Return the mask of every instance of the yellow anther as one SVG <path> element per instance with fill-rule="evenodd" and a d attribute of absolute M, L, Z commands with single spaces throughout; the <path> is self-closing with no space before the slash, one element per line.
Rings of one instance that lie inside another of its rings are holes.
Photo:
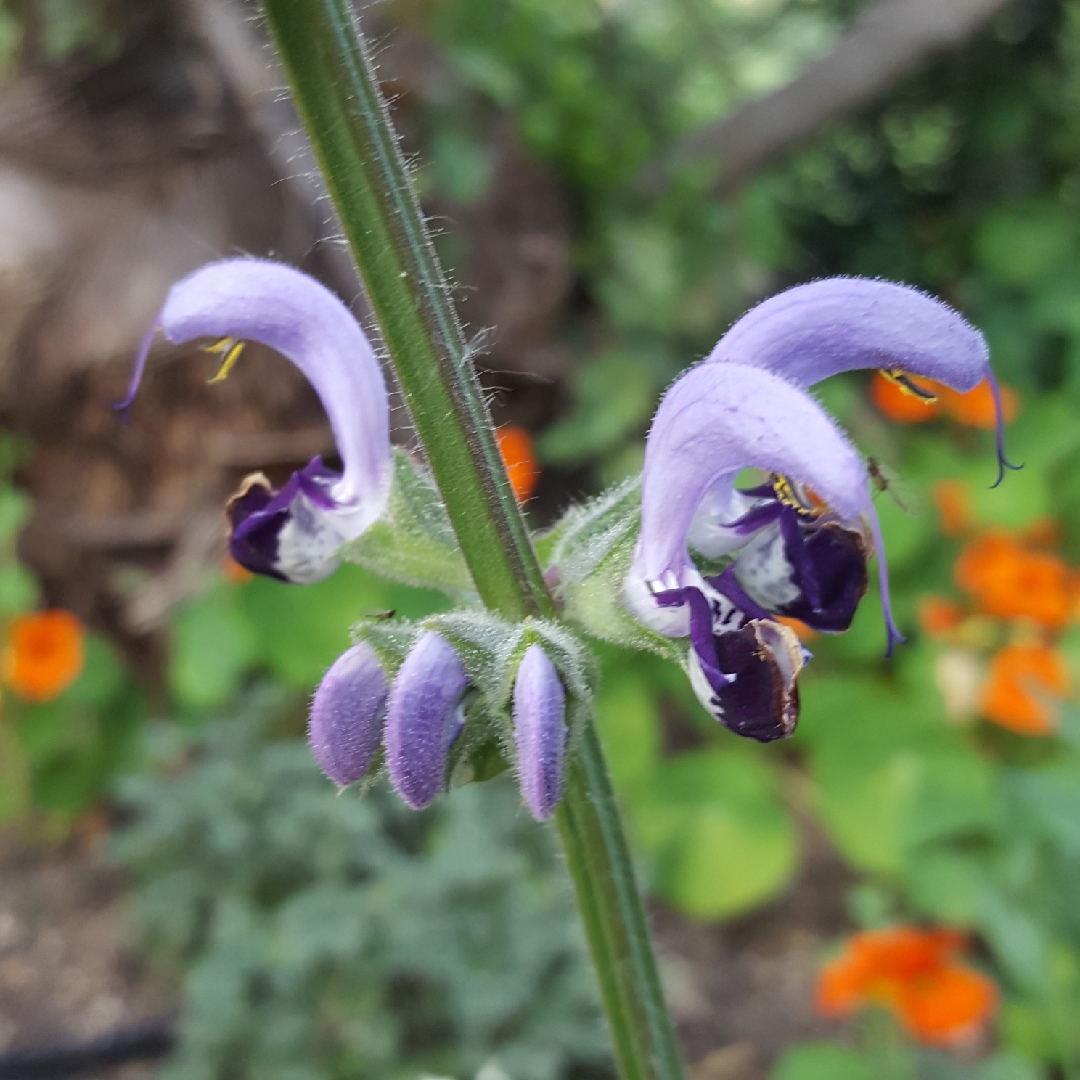
<path fill-rule="evenodd" d="M 771 478 L 773 489 L 777 499 L 780 503 L 793 509 L 801 515 L 817 517 L 823 512 L 823 507 L 814 504 L 802 486 L 781 474 L 773 474 Z"/>
<path fill-rule="evenodd" d="M 245 342 L 231 337 L 226 337 L 205 348 L 206 352 L 223 357 L 217 373 L 208 380 L 208 384 L 216 384 L 225 380 L 237 362 L 245 346 Z"/>
<path fill-rule="evenodd" d="M 914 381 L 903 369 L 893 369 L 879 369 L 882 376 L 899 387 L 903 393 L 914 396 L 928 405 L 938 402 L 937 395 L 927 388 Z"/>

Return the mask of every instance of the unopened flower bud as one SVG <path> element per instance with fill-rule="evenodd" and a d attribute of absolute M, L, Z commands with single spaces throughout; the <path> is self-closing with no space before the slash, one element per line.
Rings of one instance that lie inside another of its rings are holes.
<path fill-rule="evenodd" d="M 464 725 L 463 697 L 468 684 L 468 676 L 455 650 L 436 631 L 428 631 L 419 638 L 401 666 L 389 696 L 385 741 L 388 770 L 394 786 L 405 802 L 415 809 L 421 809 L 431 802 L 442 788 L 448 751 Z"/>
<path fill-rule="evenodd" d="M 533 644 L 527 650 L 518 669 L 513 692 L 514 725 L 518 756 L 518 776 L 523 797 L 533 817 L 541 822 L 549 817 L 560 799 L 563 775 L 563 759 L 568 731 L 565 721 L 565 690 L 557 669 L 539 644 Z"/>
<path fill-rule="evenodd" d="M 315 693 L 310 711 L 309 742 L 319 764 L 328 777 L 342 787 L 357 781 L 365 774 L 380 744 L 389 686 L 386 675 L 375 653 L 369 645 L 362 643 L 354 646 L 341 655 L 328 670 Z"/>

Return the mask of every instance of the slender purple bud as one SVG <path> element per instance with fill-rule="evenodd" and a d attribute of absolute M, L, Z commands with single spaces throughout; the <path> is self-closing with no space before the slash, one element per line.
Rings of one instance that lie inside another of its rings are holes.
<path fill-rule="evenodd" d="M 428 631 L 419 638 L 401 666 L 389 696 L 385 740 L 388 770 L 394 786 L 405 802 L 415 809 L 426 807 L 442 789 L 448 751 L 464 726 L 463 699 L 468 683 L 468 676 L 455 650 L 436 631 Z"/>
<path fill-rule="evenodd" d="M 514 729 L 517 746 L 519 782 L 525 802 L 534 818 L 542 822 L 549 817 L 560 799 L 563 779 L 563 758 L 568 731 L 565 721 L 565 689 L 556 668 L 539 644 L 533 644 L 527 650 L 518 668 L 513 694 Z"/>
<path fill-rule="evenodd" d="M 329 778 L 342 788 L 361 779 L 368 769 L 381 741 L 389 684 L 383 668 L 372 648 L 361 642 L 343 653 L 328 670 L 316 691 L 312 703 L 309 722 L 309 742 L 318 763 Z"/>

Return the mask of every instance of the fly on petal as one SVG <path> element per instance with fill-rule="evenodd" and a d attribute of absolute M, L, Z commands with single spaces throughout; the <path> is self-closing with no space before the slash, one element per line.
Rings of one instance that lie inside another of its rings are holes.
<path fill-rule="evenodd" d="M 443 787 L 448 752 L 464 726 L 464 698 L 468 685 L 468 676 L 455 650 L 440 634 L 428 630 L 417 640 L 398 672 L 389 696 L 385 736 L 386 757 L 389 774 L 395 788 L 407 804 L 416 810 L 429 805 Z"/>
<path fill-rule="evenodd" d="M 538 643 L 529 646 L 518 668 L 513 693 L 513 709 L 514 729 L 518 755 L 518 775 L 523 797 L 533 817 L 540 822 L 551 815 L 561 796 L 563 777 L 563 758 L 568 732 L 565 720 L 565 690 L 557 669 Z"/>
<path fill-rule="evenodd" d="M 917 397 L 922 389 L 912 375 L 936 380 L 963 394 L 988 378 L 994 398 L 1000 482 L 1005 467 L 1016 468 L 1005 460 L 1003 444 L 1003 414 L 1000 391 L 990 364 L 987 345 L 982 334 L 945 303 L 907 286 L 880 280 L 841 277 L 825 279 L 791 288 L 762 302 L 737 321 L 715 347 L 706 360 L 738 363 L 767 369 L 804 388 L 843 371 L 877 368 Z"/>
<path fill-rule="evenodd" d="M 210 349 L 222 355 L 221 379 L 239 359 L 244 341 L 257 341 L 280 352 L 303 372 L 318 394 L 329 419 L 343 466 L 341 474 L 326 468 L 318 457 L 276 493 L 261 474 L 248 479 L 228 506 L 233 529 L 231 552 L 236 561 L 250 570 L 300 584 L 326 578 L 338 565 L 337 552 L 343 544 L 360 536 L 382 514 L 388 497 L 391 477 L 388 397 L 380 365 L 364 332 L 343 303 L 321 284 L 295 269 L 266 260 L 240 259 L 209 264 L 174 285 L 141 347 L 129 392 L 119 407 L 130 410 L 157 331 L 176 345 L 201 338 L 216 339 Z"/>
<path fill-rule="evenodd" d="M 309 719 L 309 743 L 319 764 L 328 777 L 342 787 L 356 782 L 366 773 L 381 742 L 389 685 L 384 669 L 369 645 L 360 642 L 339 657 L 326 673 L 314 695 Z"/>

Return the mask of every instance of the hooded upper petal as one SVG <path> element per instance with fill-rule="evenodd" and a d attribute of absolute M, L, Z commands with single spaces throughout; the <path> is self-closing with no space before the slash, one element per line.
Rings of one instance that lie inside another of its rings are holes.
<path fill-rule="evenodd" d="M 156 332 L 160 330 L 174 345 L 205 337 L 257 341 L 274 349 L 293 362 L 313 385 L 328 416 L 344 468 L 339 476 L 316 461 L 295 476 L 287 501 L 276 497 L 265 481 L 246 485 L 237 498 L 243 502 L 241 520 L 256 516 L 247 529 L 260 531 L 256 554 L 250 543 L 233 544 L 233 554 L 252 570 L 300 582 L 319 580 L 337 567 L 332 555 L 341 544 L 362 534 L 384 511 L 391 479 L 388 396 L 381 369 L 367 336 L 342 302 L 320 283 L 293 268 L 267 260 L 239 259 L 214 263 L 199 269 L 173 286 L 138 355 L 130 392 L 121 407 L 131 406 Z"/>
<path fill-rule="evenodd" d="M 342 787 L 358 781 L 368 770 L 381 741 L 389 684 L 384 670 L 372 648 L 364 642 L 349 649 L 337 659 L 327 672 L 316 691 L 312 703 L 309 722 L 309 742 L 317 761 L 329 778 Z"/>
<path fill-rule="evenodd" d="M 712 514 L 722 514 L 726 506 L 734 516 L 729 522 L 713 521 L 712 532 L 719 535 L 728 529 L 745 544 L 747 520 L 760 512 L 775 520 L 775 512 L 751 499 L 751 510 L 732 484 L 743 468 L 756 467 L 810 488 L 840 521 L 867 517 L 879 559 L 879 573 L 890 646 L 901 637 L 892 621 L 883 544 L 863 460 L 825 411 L 805 392 L 766 370 L 735 363 L 701 364 L 681 377 L 668 391 L 658 409 L 647 440 L 642 482 L 641 529 L 625 591 L 636 615 L 663 633 L 672 623 L 670 614 L 657 607 L 655 620 L 641 610 L 641 582 L 653 588 L 679 589 L 698 578 L 686 547 L 698 508 L 707 495 Z"/>
<path fill-rule="evenodd" d="M 805 388 L 834 374 L 862 368 L 892 369 L 937 380 L 964 394 L 984 380 L 989 379 L 995 402 L 999 463 L 1006 467 L 1002 442 L 1003 415 L 998 384 L 990 366 L 988 348 L 984 336 L 948 305 L 911 287 L 874 279 L 837 277 L 797 286 L 767 299 L 739 319 L 717 344 L 706 360 L 733 362 L 767 369 Z"/>
<path fill-rule="evenodd" d="M 842 277 L 821 280 L 791 288 L 764 301 L 739 319 L 714 348 L 707 361 L 731 361 L 770 370 L 805 388 L 839 372 L 863 368 L 898 369 L 940 381 L 960 392 L 970 391 L 990 373 L 988 348 L 982 334 L 946 304 L 910 287 L 886 281 Z"/>
<path fill-rule="evenodd" d="M 813 488 L 821 499 L 846 519 L 873 511 L 865 467 L 858 453 L 820 406 L 805 393 L 769 371 L 737 364 L 702 365 L 690 370 L 668 390 L 657 411 L 647 440 L 642 479 L 641 530 L 631 573 L 646 581 L 663 581 L 672 574 L 672 584 L 683 584 L 683 573 L 691 567 L 686 541 L 696 512 L 706 495 L 719 507 L 739 501 L 733 486 L 736 475 L 749 466 L 790 477 Z"/>
<path fill-rule="evenodd" d="M 418 638 L 399 670 L 389 697 L 385 735 L 386 760 L 391 779 L 400 796 L 415 810 L 428 806 L 442 788 L 449 749 L 464 725 L 463 699 L 468 683 L 468 676 L 454 648 L 436 631 L 427 631 Z"/>
<path fill-rule="evenodd" d="M 513 694 L 513 711 L 515 738 L 518 752 L 518 775 L 523 797 L 535 820 L 547 820 L 561 797 L 563 758 L 568 732 L 565 720 L 565 689 L 555 666 L 539 644 L 532 644 L 526 651 L 517 671 Z"/>

